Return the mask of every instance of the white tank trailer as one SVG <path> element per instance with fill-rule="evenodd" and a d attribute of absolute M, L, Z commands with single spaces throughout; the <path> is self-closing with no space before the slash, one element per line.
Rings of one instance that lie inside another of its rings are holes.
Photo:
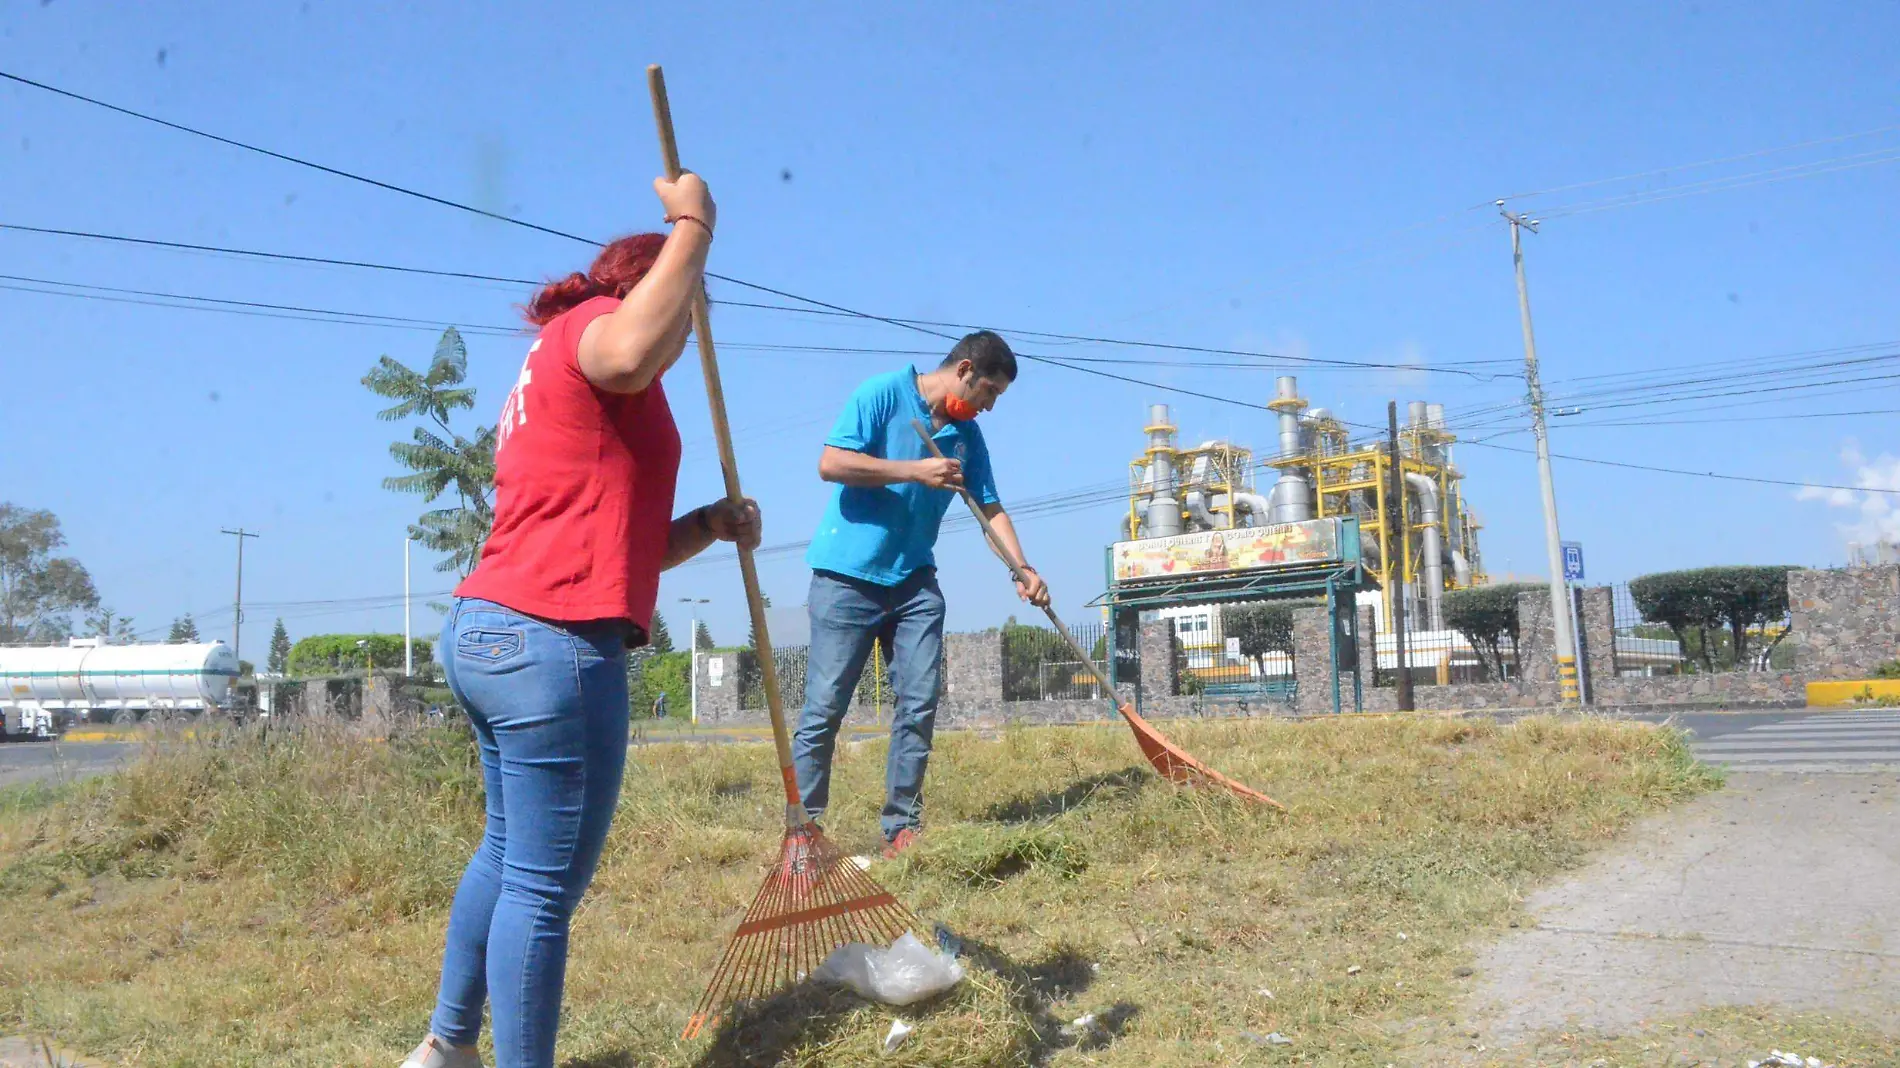
<path fill-rule="evenodd" d="M 239 659 L 224 642 L 112 645 L 95 638 L 74 638 L 64 646 L 0 646 L 0 711 L 6 736 L 48 737 L 76 719 L 130 722 L 155 713 L 199 712 L 224 706 L 239 672 Z"/>

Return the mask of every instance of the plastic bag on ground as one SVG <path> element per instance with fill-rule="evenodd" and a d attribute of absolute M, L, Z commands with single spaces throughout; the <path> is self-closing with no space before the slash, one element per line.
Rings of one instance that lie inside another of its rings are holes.
<path fill-rule="evenodd" d="M 948 990 L 965 976 L 960 962 L 927 947 L 910 932 L 906 932 L 887 949 L 861 943 L 853 943 L 838 948 L 812 974 L 812 979 L 845 986 L 868 999 L 895 1006 L 909 1005 Z"/>

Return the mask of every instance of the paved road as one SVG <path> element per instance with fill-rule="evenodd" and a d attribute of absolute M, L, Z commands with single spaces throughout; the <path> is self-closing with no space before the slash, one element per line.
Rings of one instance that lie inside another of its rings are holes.
<path fill-rule="evenodd" d="M 1799 711 L 1734 714 L 1688 714 L 1675 717 L 1675 723 L 1691 732 L 1693 752 L 1705 762 L 1724 765 L 1734 772 L 1832 773 L 1872 771 L 1900 767 L 1900 708 L 1844 711 Z"/>
<path fill-rule="evenodd" d="M 61 781 L 105 773 L 120 766 L 135 756 L 141 747 L 139 743 L 70 743 L 17 742 L 0 743 L 0 786 L 9 786 L 37 780 Z"/>

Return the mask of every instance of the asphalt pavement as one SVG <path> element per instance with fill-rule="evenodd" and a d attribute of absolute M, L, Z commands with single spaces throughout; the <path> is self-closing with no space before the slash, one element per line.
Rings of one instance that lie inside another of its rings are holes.
<path fill-rule="evenodd" d="M 1900 709 L 1795 710 L 1755 713 L 1694 713 L 1640 717 L 1653 722 L 1670 722 L 1690 732 L 1692 751 L 1705 763 L 1720 765 L 1738 773 L 1763 772 L 1800 773 L 1858 773 L 1900 768 Z"/>
<path fill-rule="evenodd" d="M 9 741 L 0 744 L 0 787 L 39 781 L 61 782 L 106 773 L 124 765 L 136 756 L 142 745 L 135 742 L 90 742 L 78 743 Z"/>

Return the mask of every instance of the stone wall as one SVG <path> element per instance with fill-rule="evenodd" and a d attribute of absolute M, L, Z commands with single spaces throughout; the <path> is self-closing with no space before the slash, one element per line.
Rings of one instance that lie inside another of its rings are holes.
<path fill-rule="evenodd" d="M 943 693 L 940 703 L 940 716 L 949 709 L 980 709 L 1003 705 L 1003 655 L 1002 632 L 997 628 L 974 633 L 953 633 L 944 635 Z"/>
<path fill-rule="evenodd" d="M 1866 678 L 1880 663 L 1900 657 L 1900 565 L 1831 571 L 1795 571 L 1790 577 L 1796 671 L 1787 673 L 1733 672 L 1696 676 L 1616 677 L 1613 607 L 1608 587 L 1581 590 L 1581 650 L 1592 707 L 1600 711 L 1710 707 L 1795 707 L 1804 704 L 1807 680 Z M 1160 620 L 1138 627 L 1141 711 L 1148 718 L 1298 714 L 1311 717 L 1332 713 L 1326 609 L 1304 607 L 1294 612 L 1293 634 L 1301 685 L 1293 708 L 1271 701 L 1241 706 L 1178 695 L 1170 628 Z M 1000 630 L 945 635 L 944 695 L 937 722 L 944 727 L 991 728 L 1014 722 L 1046 724 L 1097 722 L 1116 718 L 1105 700 L 1002 701 L 1002 636 Z M 1420 710 L 1517 711 L 1557 707 L 1558 695 L 1551 645 L 1549 594 L 1542 588 L 1519 595 L 1519 679 L 1509 682 L 1436 686 L 1415 677 L 1415 704 Z M 714 724 L 764 723 L 763 712 L 740 712 L 736 653 L 700 655 L 700 722 Z M 1358 659 L 1364 711 L 1394 711 L 1396 690 L 1374 686 L 1371 612 L 1366 608 L 1357 621 L 1367 646 Z M 310 684 L 304 697 L 309 708 L 329 707 L 331 696 Z M 1340 672 L 1342 709 L 1351 710 L 1351 669 Z M 787 694 L 788 712 L 795 717 L 803 695 Z M 1136 688 L 1123 683 L 1120 697 L 1130 700 Z M 711 684 L 716 669 L 721 685 Z"/>
<path fill-rule="evenodd" d="M 1795 571 L 1788 576 L 1793 630 L 1787 640 L 1795 644 L 1795 669 L 1814 680 L 1865 679 L 1882 663 L 1900 657 L 1900 565 L 1878 565 L 1843 569 Z"/>
<path fill-rule="evenodd" d="M 1724 672 L 1713 674 L 1593 679 L 1591 684 L 1592 708 L 1603 711 L 1634 711 L 1666 707 L 1691 709 L 1700 706 L 1723 708 L 1754 707 L 1801 707 L 1806 705 L 1805 676 L 1774 672 Z"/>
<path fill-rule="evenodd" d="M 1179 686 L 1174 637 L 1171 622 L 1157 619 L 1139 624 L 1137 631 L 1137 647 L 1139 659 L 1139 685 L 1137 691 L 1137 703 L 1144 715 L 1152 714 L 1149 709 L 1162 707 L 1167 700 L 1177 695 Z M 1118 693 L 1125 686 L 1118 681 Z"/>
<path fill-rule="evenodd" d="M 768 722 L 764 711 L 747 712 L 741 709 L 738 654 L 733 652 L 701 652 L 696 658 L 696 697 L 698 721 L 701 725 L 736 725 Z M 795 698 L 781 694 L 788 703 L 787 720 L 796 720 L 793 708 L 802 704 L 802 694 Z"/>
<path fill-rule="evenodd" d="M 1294 707 L 1295 713 L 1304 717 L 1331 713 L 1331 683 L 1327 676 L 1331 665 L 1330 640 L 1329 631 L 1331 626 L 1330 611 L 1323 606 L 1296 608 L 1292 615 L 1292 638 L 1298 683 Z M 1367 663 L 1373 658 L 1369 655 L 1359 659 Z"/>
<path fill-rule="evenodd" d="M 1548 589 L 1540 587 L 1534 590 L 1520 592 L 1517 597 L 1519 628 L 1516 646 L 1517 650 L 1518 682 L 1528 686 L 1557 686 L 1555 659 L 1552 651 L 1554 636 L 1551 630 L 1551 601 Z"/>
<path fill-rule="evenodd" d="M 1613 679 L 1616 675 L 1616 656 L 1614 640 L 1614 612 L 1613 591 L 1608 587 L 1590 587 L 1579 591 L 1583 654 L 1581 666 L 1592 687 L 1599 680 Z"/>
<path fill-rule="evenodd" d="M 1789 576 L 1793 631 L 1787 640 L 1796 644 L 1795 672 L 1728 672 L 1712 674 L 1621 678 L 1616 675 L 1613 606 L 1608 587 L 1580 591 L 1581 649 L 1591 707 L 1600 711 L 1710 707 L 1798 707 L 1804 705 L 1806 681 L 1866 677 L 1881 663 L 1900 657 L 1900 565 L 1828 571 L 1796 571 Z M 1518 679 L 1508 682 L 1441 686 L 1420 684 L 1415 675 L 1414 703 L 1420 710 L 1555 709 L 1559 699 L 1551 650 L 1550 600 L 1541 588 L 1519 595 Z M 1296 662 L 1326 664 L 1325 610 L 1306 609 L 1295 614 Z M 1330 693 L 1322 670 L 1303 672 L 1297 711 L 1304 716 L 1330 712 Z M 1393 687 L 1374 688 L 1367 673 L 1362 706 L 1366 711 L 1391 711 L 1397 706 Z"/>

